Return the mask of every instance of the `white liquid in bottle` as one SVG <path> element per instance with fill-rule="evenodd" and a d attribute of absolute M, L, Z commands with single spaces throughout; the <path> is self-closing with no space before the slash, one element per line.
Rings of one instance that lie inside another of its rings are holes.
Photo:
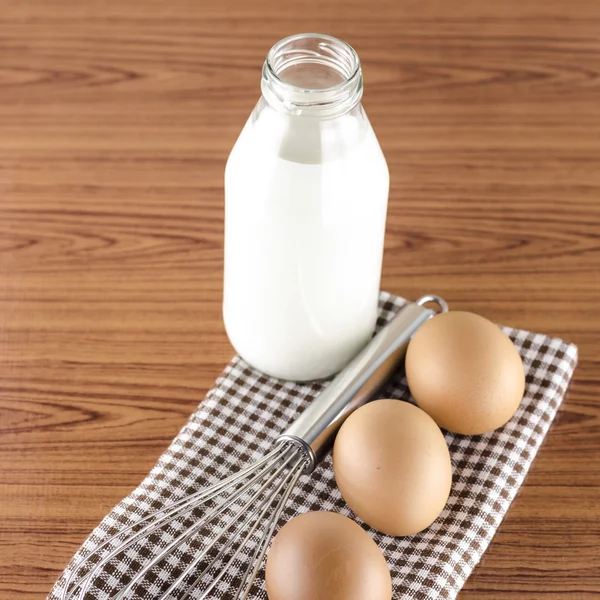
<path fill-rule="evenodd" d="M 376 319 L 389 182 L 387 166 L 376 138 L 362 107 L 357 103 L 343 114 L 322 119 L 317 112 L 297 115 L 278 110 L 262 100 L 244 128 L 228 160 L 225 177 L 226 218 L 225 243 L 224 320 L 229 337 L 236 350 L 247 362 L 270 375 L 291 380 L 319 379 L 336 373 L 366 344 L 373 332 Z"/>

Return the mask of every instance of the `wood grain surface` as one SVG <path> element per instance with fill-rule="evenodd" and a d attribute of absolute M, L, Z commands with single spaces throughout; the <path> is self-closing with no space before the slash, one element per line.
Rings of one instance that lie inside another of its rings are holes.
<path fill-rule="evenodd" d="M 498 322 L 562 337 L 579 345 L 581 359 L 572 388 L 523 488 L 460 598 L 482 600 L 600 598 L 600 3 L 596 0 L 374 0 L 211 0 L 141 1 L 0 0 L 0 597 L 8 600 L 43 599 L 74 551 L 108 510 L 137 485 L 210 387 L 232 354 L 222 324 L 223 169 L 226 157 L 259 95 L 260 68 L 270 46 L 285 34 L 316 30 L 343 37 L 357 48 L 364 65 L 366 107 L 389 162 L 392 181 L 382 288 L 413 299 L 425 291 L 442 294 L 454 308 L 474 310 Z"/>

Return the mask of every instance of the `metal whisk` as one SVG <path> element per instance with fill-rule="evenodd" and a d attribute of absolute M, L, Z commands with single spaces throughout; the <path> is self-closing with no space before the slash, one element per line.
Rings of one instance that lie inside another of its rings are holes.
<path fill-rule="evenodd" d="M 139 597 L 141 591 L 160 600 L 170 597 L 187 600 L 193 592 L 201 594 L 195 598 L 206 599 L 220 584 L 227 585 L 235 600 L 247 600 L 264 559 L 269 543 L 288 498 L 303 473 L 310 473 L 329 451 L 337 432 L 348 415 L 372 398 L 390 378 L 404 357 L 408 342 L 418 327 L 438 312 L 449 310 L 442 298 L 428 295 L 403 307 L 395 318 L 387 324 L 329 385 L 324 391 L 278 439 L 273 450 L 258 461 L 214 485 L 156 511 L 118 532 L 73 566 L 63 586 L 62 600 L 83 600 L 119 557 L 126 557 L 129 549 L 135 550 L 136 557 L 130 557 L 130 570 L 135 571 L 126 586 L 108 596 L 113 600 Z M 167 565 L 170 577 L 167 582 L 152 576 L 161 565 Z M 241 577 L 229 576 L 249 553 L 250 559 Z M 155 552 L 143 565 L 137 562 L 140 548 Z M 426 308 L 426 303 L 435 303 L 438 309 Z"/>

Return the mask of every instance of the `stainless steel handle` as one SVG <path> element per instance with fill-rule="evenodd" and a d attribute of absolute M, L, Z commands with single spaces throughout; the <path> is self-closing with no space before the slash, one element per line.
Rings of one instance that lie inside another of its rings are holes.
<path fill-rule="evenodd" d="M 374 397 L 397 369 L 404 357 L 410 339 L 419 327 L 438 312 L 446 312 L 448 308 L 446 302 L 437 296 L 428 295 L 421 298 L 416 302 L 405 305 L 399 312 L 335 378 L 327 387 L 277 440 L 283 442 L 291 442 L 302 446 L 310 460 L 307 470 L 311 472 L 329 451 L 337 432 L 345 420 L 351 413 Z M 424 306 L 428 302 L 437 303 L 439 311 Z"/>

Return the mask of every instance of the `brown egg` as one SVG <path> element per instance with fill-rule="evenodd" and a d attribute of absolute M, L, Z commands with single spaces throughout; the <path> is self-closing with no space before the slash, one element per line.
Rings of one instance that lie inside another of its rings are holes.
<path fill-rule="evenodd" d="M 511 340 L 495 324 L 476 314 L 465 312 L 450 312 L 436 316 L 420 327 L 409 344 L 406 357 L 406 374 L 410 390 L 418 406 L 427 412 L 441 427 L 460 434 L 483 434 L 504 425 L 514 414 L 524 394 L 525 378 L 522 360 Z"/>
<path fill-rule="evenodd" d="M 269 600 L 392 600 L 391 578 L 385 559 L 374 541 L 358 524 L 346 517 L 333 512 L 309 512 L 293 518 L 279 532 L 273 541 L 266 564 L 266 586 Z"/>
<path fill-rule="evenodd" d="M 333 461 L 336 482 L 343 497 L 355 514 L 376 530 L 395 536 L 411 535 L 428 527 L 440 514 L 448 499 L 452 482 L 452 467 L 449 453 L 443 434 L 435 423 L 425 412 L 411 404 L 397 400 L 378 400 L 362 407 L 352 414 L 341 427 L 334 444 Z"/>

